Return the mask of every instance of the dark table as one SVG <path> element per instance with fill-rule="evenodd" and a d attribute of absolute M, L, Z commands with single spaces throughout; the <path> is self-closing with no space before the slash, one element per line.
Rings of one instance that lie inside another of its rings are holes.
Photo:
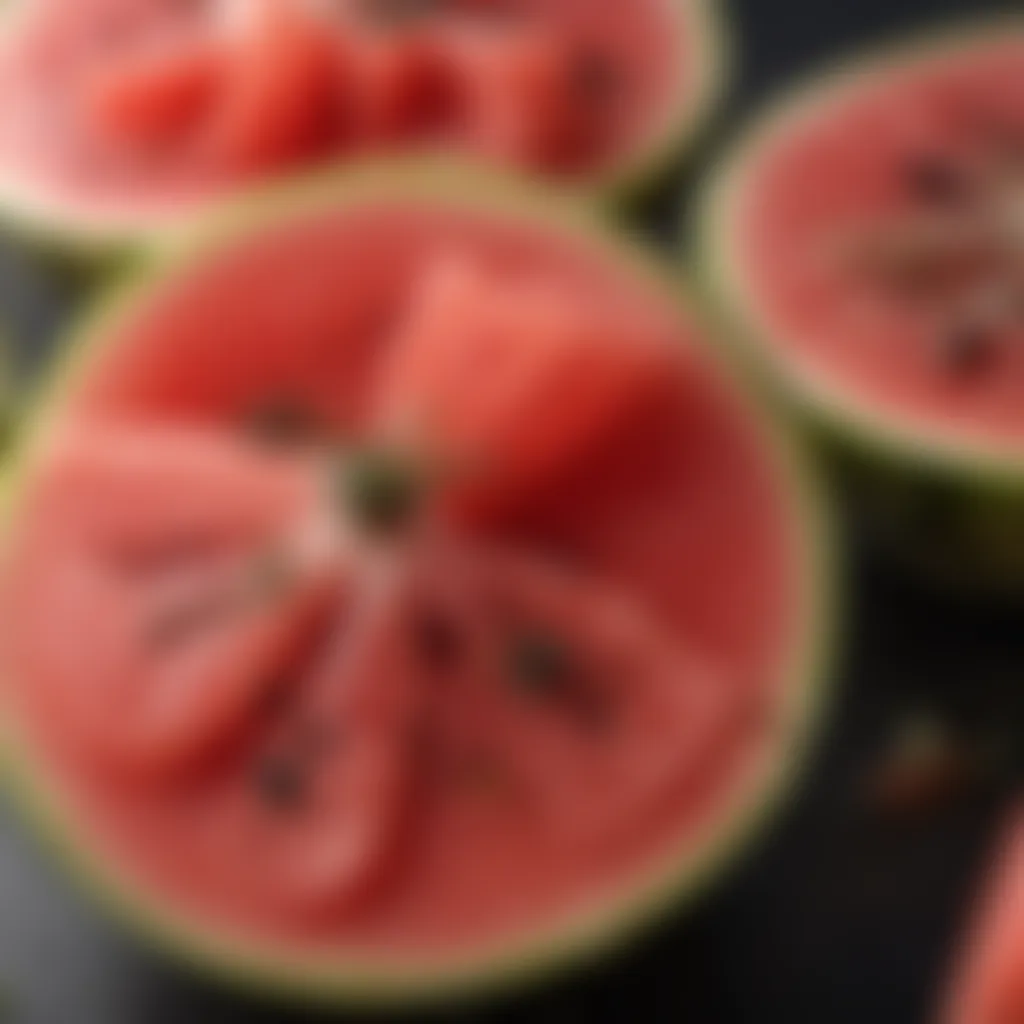
<path fill-rule="evenodd" d="M 861 800 L 862 782 L 887 731 L 912 707 L 938 708 L 954 718 L 973 716 L 998 720 L 1018 746 L 1024 734 L 1024 688 L 1014 677 L 1024 670 L 1024 634 L 1019 613 L 954 604 L 915 587 L 882 557 L 870 554 L 849 529 L 848 626 L 836 700 L 815 755 L 785 812 L 717 889 L 687 913 L 603 968 L 502 1004 L 473 1007 L 438 1017 L 441 1021 L 683 1021 L 702 1024 L 917 1024 L 928 1020 L 998 823 L 1017 783 L 1013 770 L 921 816 L 898 823 L 880 820 Z M 232 1024 L 300 1020 L 281 1009 L 250 1005 L 178 973 L 121 935 L 53 871 L 42 852 L 9 815 L 0 812 L 0 1018 L 21 1024 Z M 730 7 L 738 50 L 732 103 L 717 131 L 726 136 L 739 119 L 779 86 L 853 46 L 960 13 L 969 15 L 1016 6 L 971 0 L 732 0 Z M 68 291 L 12 249 L 0 252 L 0 303 L 16 319 L 29 363 L 40 364 L 71 304 Z M 658 203 L 650 225 L 662 244 L 689 190 L 678 186 Z"/>

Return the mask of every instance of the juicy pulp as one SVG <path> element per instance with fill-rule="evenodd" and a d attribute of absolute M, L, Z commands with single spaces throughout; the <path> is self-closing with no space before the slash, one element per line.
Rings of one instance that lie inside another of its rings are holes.
<path fill-rule="evenodd" d="M 447 962 L 564 924 L 596 904 L 613 903 L 708 840 L 784 744 L 795 649 L 803 647 L 811 594 L 791 483 L 757 420 L 696 343 L 696 329 L 663 294 L 601 247 L 533 219 L 400 197 L 349 206 L 328 201 L 213 252 L 161 280 L 113 326 L 49 425 L 56 437 L 144 431 L 160 446 L 181 429 L 239 445 L 260 489 L 298 465 L 297 511 L 321 504 L 322 439 L 300 450 L 250 452 L 239 439 L 256 408 L 284 399 L 301 402 L 342 457 L 373 437 L 373 390 L 411 297 L 453 247 L 511 282 L 524 273 L 564 297 L 617 312 L 635 331 L 595 340 L 619 360 L 613 346 L 650 344 L 660 366 L 657 394 L 614 418 L 599 445 L 573 457 L 502 519 L 424 525 L 395 547 L 340 542 L 327 620 L 254 695 L 244 728 L 215 716 L 220 742 L 156 780 L 113 773 L 79 723 L 49 711 L 34 638 L 54 634 L 53 604 L 64 568 L 96 567 L 83 592 L 110 610 L 114 652 L 134 644 L 130 606 L 164 580 L 161 558 L 119 584 L 136 596 L 130 603 L 105 592 L 121 570 L 82 526 L 57 445 L 45 445 L 17 500 L 2 587 L 4 691 L 47 782 L 59 793 L 70 830 L 151 904 L 232 941 L 344 964 L 349 957 Z M 122 508 L 140 509 L 140 534 L 175 541 L 136 470 L 126 475 L 103 458 L 85 492 L 138 494 L 96 514 L 102 522 Z M 436 670 L 452 653 L 433 623 L 415 642 L 407 635 L 426 595 L 430 611 L 455 622 L 469 670 Z M 232 519 L 225 538 L 232 553 L 277 550 L 281 520 L 253 539 Z M 62 686 L 81 681 L 65 667 L 89 645 L 81 630 L 57 648 Z M 295 773 L 294 744 L 316 765 L 307 805 Z M 198 481 L 211 445 L 204 441 L 188 471 Z M 208 488 L 176 486 L 187 508 Z M 169 542 L 170 566 L 176 573 L 182 549 Z M 588 669 L 622 665 L 607 680 Z M 589 383 L 581 371 L 574 389 L 584 397 Z M 560 414 L 549 402 L 530 416 Z M 185 636 L 184 659 L 201 641 Z"/>
<path fill-rule="evenodd" d="M 1012 21 L 1004 31 L 980 31 L 856 68 L 765 122 L 721 181 L 714 223 L 721 239 L 715 268 L 749 331 L 763 343 L 773 362 L 824 410 L 909 438 L 911 444 L 957 446 L 1012 454 L 1024 434 L 1021 399 L 1024 389 L 1024 328 L 1017 312 L 1024 290 L 1016 255 L 1023 243 L 1015 225 L 1024 179 L 1017 154 L 1024 130 L 1024 35 Z"/>

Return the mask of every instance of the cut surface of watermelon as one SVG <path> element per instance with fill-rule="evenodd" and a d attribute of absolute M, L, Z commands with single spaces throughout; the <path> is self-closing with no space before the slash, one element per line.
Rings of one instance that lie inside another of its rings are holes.
<path fill-rule="evenodd" d="M 468 482 L 494 480 L 494 490 L 532 490 L 579 461 L 625 418 L 657 392 L 662 362 L 656 339 L 646 336 L 632 309 L 603 308 L 601 303 L 584 303 L 545 281 L 519 280 L 481 268 L 477 261 L 454 254 L 442 258 L 425 273 L 413 296 L 407 323 L 401 326 L 393 357 L 386 361 L 378 384 L 380 400 L 373 414 L 381 432 L 399 443 L 433 452 L 466 475 Z"/>
<path fill-rule="evenodd" d="M 402 16 L 385 4 L 338 4 L 305 0 L 222 0 L 201 4 L 174 4 L 159 0 L 91 0 L 70 14 L 66 4 L 44 0 L 12 6 L 4 21 L 0 65 L 6 100 L 0 123 L 0 184 L 24 215 L 49 220 L 56 232 L 115 237 L 172 227 L 182 216 L 255 178 L 262 179 L 384 150 L 453 149 L 502 165 L 525 169 L 586 186 L 630 176 L 696 124 L 715 92 L 717 61 L 707 0 L 647 0 L 629 5 L 561 0 L 493 6 L 442 2 Z"/>
<path fill-rule="evenodd" d="M 785 448 L 701 346 L 699 329 L 637 257 L 622 255 L 597 227 L 546 215 L 535 202 L 456 199 L 440 185 L 402 177 L 280 203 L 147 281 L 104 327 L 19 472 L 0 572 L 2 694 L 16 762 L 32 763 L 49 821 L 134 915 L 211 967 L 245 969 L 308 993 L 396 997 L 559 959 L 587 934 L 608 938 L 700 865 L 762 800 L 808 720 L 821 602 L 814 517 Z"/>
<path fill-rule="evenodd" d="M 1016 459 L 1024 434 L 1024 340 L 1021 211 L 1024 192 L 1024 26 L 1013 18 L 1005 24 L 965 32 L 855 66 L 788 105 L 753 132 L 714 189 L 708 238 L 714 250 L 713 276 L 769 359 L 823 417 L 916 452 Z"/>

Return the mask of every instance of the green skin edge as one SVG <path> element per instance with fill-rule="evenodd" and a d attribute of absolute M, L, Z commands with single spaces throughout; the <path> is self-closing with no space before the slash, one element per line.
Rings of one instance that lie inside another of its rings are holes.
<path fill-rule="evenodd" d="M 741 399 L 763 435 L 766 457 L 775 462 L 792 500 L 793 526 L 800 556 L 799 583 L 804 606 L 798 609 L 792 647 L 779 671 L 785 699 L 778 712 L 775 742 L 743 772 L 731 794 L 694 839 L 619 892 L 557 923 L 484 951 L 454 954 L 441 962 L 382 956 L 370 959 L 342 953 L 316 958 L 217 936 L 140 890 L 91 844 L 77 836 L 70 813 L 62 811 L 56 785 L 44 783 L 45 767 L 33 764 L 31 745 L 12 721 L 3 722 L 2 748 L 12 795 L 82 883 L 108 910 L 178 959 L 250 993 L 315 1004 L 388 1008 L 422 1006 L 519 988 L 616 948 L 669 910 L 696 898 L 741 850 L 794 781 L 823 709 L 836 617 L 835 564 L 830 521 L 800 441 L 741 394 Z M 163 253 L 147 273 L 136 273 L 109 297 L 100 298 L 42 401 L 11 462 L 3 506 L 8 542 L 17 513 L 21 479 L 30 479 L 33 463 L 45 451 L 53 417 L 124 317 L 156 287 L 203 255 L 244 240 L 248 233 L 327 207 L 338 209 L 378 200 L 420 200 L 445 208 L 511 216 L 579 238 L 609 255 L 641 284 L 672 302 L 685 301 L 677 281 L 639 243 L 618 234 L 586 203 L 567 205 L 536 185 L 469 171 L 463 166 L 431 163 L 385 167 L 307 180 L 234 205 L 188 240 Z"/>
<path fill-rule="evenodd" d="M 987 596 L 1020 592 L 1024 566 L 1024 456 L 937 434 L 874 409 L 775 355 L 790 348 L 760 320 L 738 268 L 734 246 L 742 233 L 740 199 L 755 179 L 760 159 L 787 129 L 888 72 L 951 55 L 970 45 L 1024 32 L 1024 17 L 1011 15 L 945 26 L 929 34 L 899 41 L 819 73 L 777 99 L 739 137 L 709 175 L 697 207 L 690 262 L 726 339 L 842 470 L 853 470 L 852 483 L 871 499 L 889 500 L 897 518 L 885 524 L 912 563 L 935 582 L 962 595 Z M 949 527 L 932 542 L 913 536 L 915 521 L 898 522 L 900 505 L 933 493 L 954 499 L 958 511 Z M 996 528 L 989 550 L 971 551 L 964 546 L 980 521 Z M 1019 552 L 1012 563 L 1003 564 L 1006 534 Z"/>
<path fill-rule="evenodd" d="M 663 126 L 643 145 L 599 175 L 581 183 L 549 183 L 550 188 L 576 198 L 582 197 L 598 205 L 627 210 L 643 202 L 690 152 L 726 93 L 731 61 L 722 0 L 672 0 L 678 11 L 680 31 L 701 40 L 695 49 L 701 59 L 696 92 L 680 93 L 666 114 Z M 91 287 L 150 249 L 170 243 L 182 230 L 178 220 L 171 226 L 120 228 L 114 225 L 71 224 L 61 212 L 48 207 L 45 196 L 31 197 L 16 183 L 0 188 L 0 223 L 70 281 Z M 0 0 L 0 6 L 6 5 L 5 18 L 14 19 L 21 5 L 27 6 L 31 0 Z M 224 200 L 219 197 L 184 220 L 199 221 Z M 350 160 L 332 169 L 336 172 L 347 166 L 374 166 L 378 158 Z M 260 192 L 260 185 L 243 190 Z M 0 33 L 6 29 L 0 20 Z"/>

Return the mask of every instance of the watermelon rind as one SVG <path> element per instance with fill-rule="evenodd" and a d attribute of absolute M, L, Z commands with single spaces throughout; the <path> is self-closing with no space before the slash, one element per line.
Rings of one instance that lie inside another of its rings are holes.
<path fill-rule="evenodd" d="M 752 120 L 710 172 L 698 204 L 688 264 L 694 268 L 723 334 L 789 409 L 799 424 L 825 452 L 826 459 L 870 530 L 897 559 L 910 566 L 920 578 L 953 594 L 977 598 L 1024 594 L 1024 453 L 952 436 L 900 419 L 894 412 L 875 408 L 780 354 L 790 347 L 760 319 L 738 270 L 735 248 L 742 233 L 740 199 L 755 180 L 762 155 L 794 126 L 886 74 L 961 53 L 964 49 L 1024 32 L 1024 17 L 1011 15 L 949 25 L 858 54 L 798 84 Z"/>
<path fill-rule="evenodd" d="M 319 958 L 217 935 L 139 888 L 79 834 L 54 785 L 13 719 L 0 723 L 4 760 L 13 798 L 88 891 L 129 927 L 181 961 L 249 993 L 327 1005 L 406 1007 L 517 988 L 615 949 L 645 926 L 700 895 L 739 853 L 793 783 L 812 742 L 825 701 L 836 618 L 836 557 L 827 510 L 806 451 L 792 433 L 742 393 L 740 398 L 764 436 L 766 458 L 773 460 L 791 498 L 794 534 L 800 551 L 798 624 L 779 679 L 786 697 L 777 713 L 777 731 L 772 749 L 745 770 L 732 798 L 696 840 L 692 840 L 623 892 L 600 900 L 569 919 L 493 947 L 438 960 L 338 954 Z M 612 231 L 587 203 L 561 203 L 542 187 L 436 160 L 428 164 L 383 166 L 307 179 L 233 204 L 216 219 L 150 262 L 97 301 L 37 405 L 9 466 L 3 505 L 7 537 L 18 510 L 21 482 L 47 448 L 50 428 L 83 371 L 93 363 L 120 323 L 156 287 L 192 265 L 195 259 L 286 219 L 326 208 L 350 208 L 366 202 L 412 199 L 454 209 L 514 216 L 521 222 L 564 231 L 610 254 L 623 268 L 674 301 L 681 299 L 679 283 L 637 243 Z"/>
<path fill-rule="evenodd" d="M 730 61 L 722 0 L 668 0 L 678 18 L 680 35 L 694 36 L 693 50 L 700 62 L 695 89 L 677 93 L 666 112 L 661 130 L 653 131 L 649 140 L 601 173 L 580 182 L 551 182 L 549 187 L 609 207 L 626 208 L 642 202 L 693 147 L 724 95 L 729 77 Z M 182 218 L 163 218 L 151 226 L 116 221 L 107 216 L 89 212 L 87 202 L 74 216 L 65 204 L 56 205 L 44 188 L 34 190 L 30 182 L 7 179 L 0 173 L 0 223 L 74 283 L 94 284 L 137 252 L 160 247 L 225 200 L 219 196 Z M 33 0 L 0 0 L 0 32 L 9 31 L 20 10 L 28 7 Z M 351 163 L 375 163 L 377 158 L 342 160 L 332 166 L 335 173 Z M 263 191 L 263 186 L 242 186 L 242 190 Z M 331 166 L 312 173 L 330 173 Z M 472 162 L 471 158 L 460 157 L 461 162 Z M 298 172 L 299 179 L 310 172 Z"/>

